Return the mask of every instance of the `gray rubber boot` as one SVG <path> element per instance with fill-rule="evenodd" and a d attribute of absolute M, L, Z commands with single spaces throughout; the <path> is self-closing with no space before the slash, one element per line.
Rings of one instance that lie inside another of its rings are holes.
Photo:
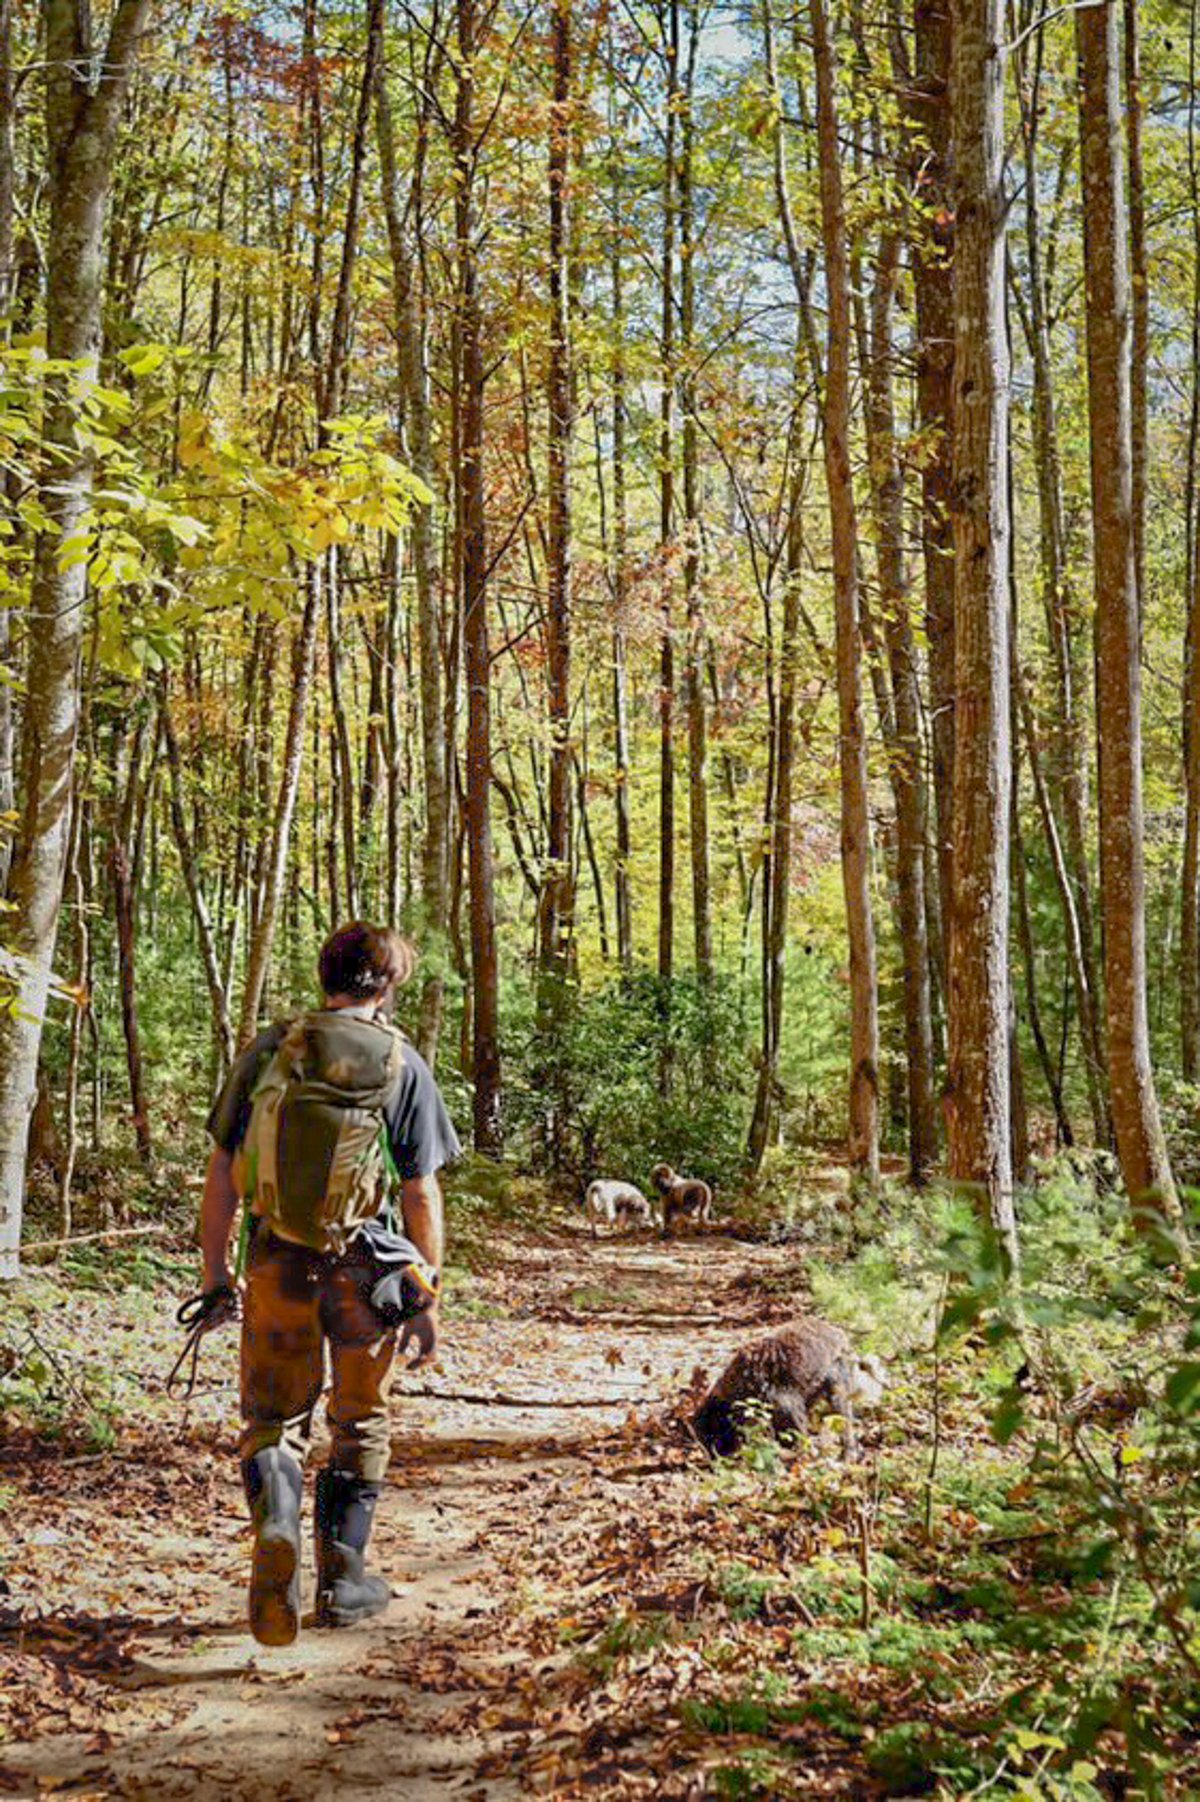
<path fill-rule="evenodd" d="M 327 1467 L 318 1473 L 316 1489 L 317 1625 L 332 1627 L 352 1626 L 385 1610 L 391 1599 L 391 1589 L 384 1579 L 366 1571 L 364 1557 L 380 1486 L 354 1475 Z"/>
<path fill-rule="evenodd" d="M 301 1551 L 300 1518 L 303 1478 L 300 1464 L 280 1447 L 269 1447 L 243 1465 L 243 1476 L 254 1529 L 249 1597 L 249 1625 L 256 1640 L 265 1646 L 280 1647 L 294 1642 L 300 1627 L 300 1573 Z"/>

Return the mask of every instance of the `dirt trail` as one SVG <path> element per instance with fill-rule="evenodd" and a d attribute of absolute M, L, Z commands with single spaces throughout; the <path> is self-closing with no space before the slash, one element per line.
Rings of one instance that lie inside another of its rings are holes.
<path fill-rule="evenodd" d="M 396 1401 L 393 1474 L 378 1519 L 372 1559 L 397 1592 L 388 1614 L 352 1632 L 304 1632 L 294 1647 L 270 1652 L 255 1645 L 243 1627 L 247 1537 L 231 1448 L 232 1372 L 210 1407 L 224 1423 L 209 1445 L 200 1427 L 161 1464 L 153 1441 L 98 1459 L 31 1465 L 9 1453 L 0 1465 L 11 1552 L 0 1639 L 0 1679 L 16 1703 L 0 1753 L 0 1794 L 146 1798 L 246 1797 L 273 1802 L 402 1790 L 407 1798 L 497 1797 L 530 1793 L 512 1767 L 529 1748 L 532 1708 L 541 1678 L 513 1625 L 539 1594 L 527 1576 L 547 1535 L 570 1535 L 578 1509 L 620 1489 L 593 1479 L 594 1447 L 683 1390 L 698 1363 L 712 1370 L 763 1316 L 762 1281 L 794 1270 L 794 1254 L 721 1242 L 601 1241 L 574 1234 L 506 1256 L 497 1283 L 507 1306 L 502 1318 L 453 1320 L 440 1370 L 402 1379 Z M 207 1368 L 232 1366 L 229 1343 L 206 1352 Z"/>

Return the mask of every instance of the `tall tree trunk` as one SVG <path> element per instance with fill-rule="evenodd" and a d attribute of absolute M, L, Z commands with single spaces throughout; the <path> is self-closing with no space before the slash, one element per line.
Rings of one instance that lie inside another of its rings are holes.
<path fill-rule="evenodd" d="M 630 863 L 631 859 L 630 776 L 625 632 L 628 598 L 628 514 L 625 441 L 627 399 L 625 366 L 622 249 L 624 225 L 622 214 L 621 150 L 613 148 L 613 226 L 611 242 L 611 274 L 613 333 L 612 402 L 613 529 L 612 582 L 613 609 L 612 650 L 612 678 L 614 750 L 614 801 L 616 848 L 615 883 L 618 954 L 622 970 L 632 970 L 633 950 Z"/>
<path fill-rule="evenodd" d="M 1034 382 L 1033 433 L 1038 486 L 1040 541 L 1045 613 L 1055 681 L 1055 715 L 1050 784 L 1062 815 L 1062 836 L 1069 882 L 1061 891 L 1064 909 L 1078 917 L 1078 955 L 1071 961 L 1095 1140 L 1099 1147 L 1112 1143 L 1106 1092 L 1106 1073 L 1094 944 L 1093 915 L 1087 848 L 1087 743 L 1082 709 L 1083 667 L 1068 556 L 1048 301 L 1044 263 L 1038 152 L 1040 138 L 1043 35 L 1037 34 L 1025 127 L 1025 212 L 1029 299 L 1027 328 Z"/>
<path fill-rule="evenodd" d="M 789 495 L 784 598 L 778 665 L 779 687 L 774 734 L 771 803 L 763 878 L 763 1042 L 755 1104 L 748 1141 L 748 1162 L 756 1172 L 777 1129 L 780 1101 L 779 1071 L 786 958 L 790 876 L 795 725 L 804 540 L 803 511 L 805 472 L 800 446 L 802 427 L 798 381 L 792 429 L 793 469 Z M 796 363 L 799 374 L 801 353 L 798 341 Z"/>
<path fill-rule="evenodd" d="M 1126 128 L 1128 152 L 1128 186 L 1132 296 L 1131 439 L 1131 474 L 1135 568 L 1140 622 L 1145 610 L 1145 536 L 1147 503 L 1148 437 L 1149 291 L 1143 147 L 1143 111 L 1138 0 L 1123 0 Z"/>
<path fill-rule="evenodd" d="M 680 244 L 680 394 L 684 520 L 684 584 L 688 639 L 686 682 L 689 753 L 689 814 L 695 965 L 702 982 L 711 980 L 713 969 L 712 920 L 708 806 L 708 730 L 705 687 L 707 640 L 701 590 L 701 537 L 697 400 L 695 369 L 696 230 L 694 192 L 694 100 L 700 24 L 698 0 L 688 0 L 688 25 L 685 75 L 680 92 L 682 117 L 678 181 Z"/>
<path fill-rule="evenodd" d="M 109 860 L 116 929 L 117 970 L 132 1120 L 139 1157 L 145 1164 L 151 1160 L 152 1149 L 141 1047 L 136 978 L 137 912 L 142 875 L 145 809 L 154 774 L 157 720 L 149 747 L 149 765 L 143 783 L 143 756 L 146 745 L 146 716 L 140 711 L 131 737 L 127 737 L 125 718 L 119 718 L 114 734 L 114 769 L 119 773 L 125 762 L 124 792 L 113 799 Z"/>
<path fill-rule="evenodd" d="M 1192 245 L 1191 390 L 1185 495 L 1185 574 L 1188 598 L 1182 694 L 1182 753 L 1185 800 L 1185 820 L 1181 867 L 1180 935 L 1180 1010 L 1181 1064 L 1184 1077 L 1192 1083 L 1200 1079 L 1200 547 L 1200 284 L 1200 156 L 1197 144 L 1198 33 L 1200 29 L 1200 5 L 1191 0 L 1189 34 L 1188 166 Z"/>
<path fill-rule="evenodd" d="M 458 54 L 453 144 L 455 168 L 455 212 L 458 286 L 458 326 L 461 357 L 461 437 L 458 462 L 458 519 L 462 545 L 463 623 L 468 707 L 466 824 L 469 855 L 473 1009 L 474 1140 L 477 1151 L 498 1156 L 502 1146 L 501 1083 L 498 1007 L 498 974 L 490 812 L 491 768 L 490 671 L 484 473 L 484 395 L 483 324 L 478 282 L 478 223 L 475 187 L 477 144 L 474 106 L 478 20 L 476 0 L 457 0 Z"/>
<path fill-rule="evenodd" d="M 822 219 L 828 300 L 824 441 L 834 569 L 836 644 L 840 739 L 841 853 L 849 946 L 851 1017 L 851 1072 L 849 1106 L 849 1157 L 852 1171 L 874 1184 L 879 1174 L 878 1032 L 875 941 L 870 892 L 870 835 L 861 680 L 857 524 L 850 454 L 850 289 L 833 57 L 824 0 L 811 0 L 816 85 Z"/>
<path fill-rule="evenodd" d="M 674 954 L 674 861 L 675 857 L 674 734 L 674 648 L 672 618 L 672 543 L 674 524 L 674 471 L 675 325 L 674 266 L 676 218 L 676 149 L 679 59 L 679 0 L 667 0 L 667 81 L 663 189 L 661 368 L 659 452 L 659 544 L 662 624 L 660 650 L 659 718 L 660 742 L 659 874 L 658 975 L 665 988 L 672 978 Z"/>
<path fill-rule="evenodd" d="M 1000 0 L 954 0 L 952 80 L 956 203 L 954 434 L 954 618 L 956 713 L 954 779 L 953 897 L 949 980 L 949 1068 L 950 1166 L 953 1179 L 975 1190 L 1007 1266 L 1016 1269 L 1018 1249 L 1012 1190 L 1008 935 L 1011 754 L 1010 746 L 1007 444 L 1009 363 L 1005 317 L 1002 162 L 1004 10 Z"/>
<path fill-rule="evenodd" d="M 92 452 L 75 437 L 76 411 L 68 387 L 94 377 L 101 322 L 104 218 L 111 187 L 114 140 L 149 0 L 118 0 L 94 85 L 86 9 L 75 0 L 45 0 L 46 143 L 49 198 L 46 305 L 48 357 L 77 365 L 71 377 L 48 377 L 48 403 L 43 432 L 49 451 L 40 502 L 51 525 L 36 540 L 30 613 L 40 627 L 30 638 L 22 727 L 21 820 L 10 873 L 9 896 L 15 907 L 9 945 L 19 962 L 15 1005 L 0 1016 L 0 1280 L 18 1275 L 28 1128 L 36 1094 L 37 1066 L 58 924 L 72 800 L 73 766 L 79 707 L 79 657 L 88 582 L 85 563 L 60 558 L 60 546 L 81 533 L 92 490 Z"/>
<path fill-rule="evenodd" d="M 213 1032 L 218 1054 L 218 1072 L 222 1077 L 233 1061 L 235 1044 L 227 990 L 224 982 L 209 910 L 183 804 L 182 771 L 179 747 L 170 710 L 168 689 L 164 678 L 160 701 L 163 739 L 166 750 L 170 783 L 170 804 L 172 823 L 180 864 L 191 902 L 212 1009 Z"/>
<path fill-rule="evenodd" d="M 568 254 L 570 241 L 569 182 L 572 58 L 570 0 L 551 0 L 553 95 L 550 113 L 548 174 L 550 347 L 547 400 L 548 428 L 547 511 L 548 602 L 546 628 L 550 747 L 547 844 L 539 907 L 539 963 L 542 981 L 540 1009 L 553 1011 L 555 991 L 564 978 L 574 910 L 574 876 L 572 868 L 571 745 L 570 705 L 572 564 L 571 457 L 574 411 Z"/>
<path fill-rule="evenodd" d="M 0 351 L 11 334 L 11 310 L 16 294 L 16 268 L 14 238 L 16 161 L 15 94 L 12 61 L 13 0 L 0 0 Z M 15 805 L 12 638 L 11 609 L 0 607 L 0 814 L 11 815 Z M 6 893 L 12 849 L 8 832 L 0 833 L 0 900 Z M 16 470 L 4 472 L 0 489 L 9 503 L 11 517 L 15 518 L 20 485 Z"/>
<path fill-rule="evenodd" d="M 1117 7 L 1114 0 L 1075 13 L 1080 72 L 1081 173 L 1083 177 L 1088 387 L 1094 540 L 1101 883 L 1104 930 L 1108 1040 L 1113 1117 L 1122 1174 L 1134 1209 L 1175 1218 L 1180 1212 L 1160 1120 L 1150 1057 L 1146 994 L 1143 821 L 1141 755 L 1140 647 L 1131 471 L 1130 310 L 1125 192 L 1122 176 Z"/>
<path fill-rule="evenodd" d="M 16 161 L 15 96 L 12 55 L 13 0 L 0 0 L 0 322 L 7 319 L 15 288 L 14 234 Z"/>
<path fill-rule="evenodd" d="M 434 495 L 440 486 L 434 462 L 424 303 L 418 276 L 424 169 L 428 127 L 427 111 L 421 112 L 410 193 L 406 207 L 399 186 L 393 121 L 382 57 L 377 76 L 377 131 L 385 215 L 391 259 L 399 384 L 404 405 L 405 449 L 409 465 Z M 412 563 L 416 592 L 420 687 L 420 724 L 426 824 L 422 843 L 422 907 L 425 933 L 441 941 L 447 932 L 449 907 L 449 855 L 451 807 L 443 717 L 441 631 L 438 595 L 439 568 L 432 501 L 415 509 L 410 529 Z M 419 1048 L 431 1061 L 435 1058 L 444 1010 L 444 981 L 435 970 L 425 977 L 420 1015 Z M 397 877 L 392 872 L 388 897 L 395 897 Z M 415 221 L 408 234 L 405 219 Z"/>
<path fill-rule="evenodd" d="M 354 821 L 355 797 L 354 773 L 349 721 L 342 689 L 342 638 L 341 587 L 342 561 L 336 547 L 331 547 L 326 556 L 325 576 L 328 686 L 331 730 L 330 759 L 336 770 L 336 805 L 330 831 L 336 837 L 340 831 L 340 847 L 343 876 L 341 887 L 347 918 L 357 918 L 360 913 L 360 889 L 357 862 L 358 844 Z"/>
<path fill-rule="evenodd" d="M 898 924 L 903 968 L 910 1178 L 915 1187 L 926 1183 L 937 1154 L 937 1121 L 934 1087 L 930 967 L 925 898 L 925 847 L 926 815 L 918 660 L 910 619 L 905 558 L 904 480 L 897 450 L 892 386 L 892 312 L 901 245 L 896 233 L 888 233 L 880 247 L 872 304 L 870 352 L 867 376 L 867 431 L 879 578 L 879 597 L 890 672 L 895 726 L 890 753 L 890 772 L 896 807 Z"/>
<path fill-rule="evenodd" d="M 322 410 L 321 429 L 322 442 L 326 441 L 329 422 L 336 418 L 343 405 L 349 353 L 354 277 L 359 244 L 364 166 L 372 103 L 376 90 L 376 71 L 381 58 L 384 0 L 368 0 L 366 28 L 366 53 L 353 130 L 350 173 L 337 292 L 320 402 Z"/>
<path fill-rule="evenodd" d="M 312 678 L 320 615 L 321 563 L 314 561 L 304 571 L 306 597 L 293 659 L 291 696 L 276 806 L 272 823 L 262 903 L 249 948 L 246 977 L 236 1044 L 240 1051 L 252 1041 L 258 1029 L 258 1017 L 276 930 L 288 860 L 293 819 L 302 766 L 305 718 Z"/>
<path fill-rule="evenodd" d="M 955 738 L 955 686 L 953 521 L 954 359 L 955 345 L 951 109 L 949 99 L 951 51 L 951 0 L 914 0 L 913 78 L 905 84 L 907 116 L 913 128 L 913 176 L 927 223 L 913 253 L 913 274 L 917 344 L 917 400 L 924 451 L 921 463 L 921 530 L 925 579 L 925 625 L 928 638 L 932 761 L 936 825 L 939 913 L 945 957 L 952 913 Z M 942 967 L 941 989 L 947 991 L 947 970 Z"/>

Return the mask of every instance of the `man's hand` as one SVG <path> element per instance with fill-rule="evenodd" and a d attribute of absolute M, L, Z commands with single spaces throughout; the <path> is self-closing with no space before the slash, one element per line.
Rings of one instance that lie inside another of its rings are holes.
<path fill-rule="evenodd" d="M 435 1360 L 440 1343 L 440 1322 L 438 1305 L 436 1303 L 410 1319 L 401 1327 L 398 1340 L 398 1351 L 402 1357 L 410 1345 L 417 1345 L 419 1355 L 409 1362 L 409 1368 L 416 1369 Z"/>

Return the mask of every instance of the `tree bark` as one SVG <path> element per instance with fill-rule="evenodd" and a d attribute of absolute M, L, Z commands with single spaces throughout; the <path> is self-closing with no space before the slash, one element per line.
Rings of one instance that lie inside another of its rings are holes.
<path fill-rule="evenodd" d="M 93 455 L 75 436 L 76 411 L 65 378 L 51 378 L 44 432 L 50 451 L 40 501 L 53 526 L 36 540 L 30 619 L 37 626 L 30 636 L 22 730 L 22 816 L 10 874 L 9 896 L 16 908 L 10 942 L 20 970 L 15 1005 L 0 1017 L 0 1280 L 18 1276 L 28 1128 L 36 1092 L 37 1066 L 59 916 L 71 808 L 79 700 L 78 667 L 86 598 L 86 564 L 74 559 L 64 568 L 59 547 L 81 533 L 90 500 Z M 94 88 L 84 10 L 72 0 L 45 0 L 46 129 L 49 199 L 46 300 L 48 356 L 79 364 L 74 381 L 94 379 L 101 320 L 104 221 L 111 185 L 116 130 L 150 0 L 118 0 Z"/>
<path fill-rule="evenodd" d="M 949 982 L 950 1065 L 948 1102 L 951 1176 L 975 1191 L 1006 1266 L 1016 1269 L 1018 1250 L 1012 1191 L 1008 936 L 1011 756 L 1010 745 L 1007 444 L 1009 364 L 1005 318 L 1002 163 L 1004 10 L 1000 0 L 954 0 L 952 78 L 956 207 L 954 431 L 954 618 L 956 713 L 953 791 L 953 888 Z"/>
<path fill-rule="evenodd" d="M 1123 0 L 1126 133 L 1127 137 L 1130 246 L 1132 294 L 1131 440 L 1131 472 L 1135 570 L 1140 621 L 1144 616 L 1146 600 L 1145 556 L 1148 458 L 1149 277 L 1146 230 L 1146 207 L 1143 150 L 1143 111 L 1138 0 Z"/>
<path fill-rule="evenodd" d="M 426 110 L 421 111 L 408 205 L 403 204 L 399 184 L 392 113 L 381 56 L 377 76 L 377 130 L 383 197 L 391 260 L 399 385 L 404 405 L 406 456 L 413 471 L 436 495 L 440 486 L 434 460 L 425 314 L 418 273 L 424 170 L 428 125 Z M 451 801 L 443 714 L 441 631 L 438 596 L 439 571 L 433 506 L 415 508 L 410 528 L 412 565 L 416 590 L 420 691 L 420 726 L 426 823 L 422 843 L 422 903 L 425 933 L 443 941 L 448 928 Z M 444 982 L 434 971 L 425 977 L 420 1017 L 419 1048 L 430 1061 L 435 1060 L 444 1009 Z M 389 898 L 397 894 L 397 876 L 389 871 Z M 411 235 L 405 231 L 405 219 L 415 220 Z M 391 860 L 399 854 L 397 847 L 388 849 Z"/>
<path fill-rule="evenodd" d="M 951 0 L 914 0 L 914 67 L 912 79 L 905 84 L 907 115 L 913 130 L 913 173 L 916 193 L 928 220 L 913 251 L 913 275 L 917 345 L 917 402 L 924 449 L 921 466 L 921 532 L 925 581 L 925 625 L 928 642 L 933 787 L 935 802 L 939 914 L 948 941 L 953 891 L 953 788 L 955 757 L 955 689 L 953 516 L 954 364 L 955 347 L 953 155 L 950 106 Z M 941 990 L 947 993 L 946 961 L 941 969 Z"/>
<path fill-rule="evenodd" d="M 258 1017 L 277 925 L 290 846 L 291 830 L 302 766 L 305 718 L 312 678 L 320 615 L 321 569 L 316 560 L 305 568 L 305 600 L 293 664 L 293 681 L 277 799 L 272 826 L 262 902 L 250 944 L 236 1049 L 245 1049 L 258 1031 Z"/>
<path fill-rule="evenodd" d="M 1049 784 L 1062 816 L 1063 869 L 1068 879 L 1060 889 L 1064 910 L 1076 918 L 1078 954 L 1071 961 L 1095 1142 L 1100 1147 L 1112 1143 L 1106 1091 L 1107 1081 L 1094 944 L 1093 911 L 1087 849 L 1088 774 L 1085 726 L 1082 715 L 1083 661 L 1069 568 L 1045 264 L 1038 153 L 1040 132 L 1043 37 L 1037 35 L 1028 107 L 1025 116 L 1025 215 L 1029 284 L 1027 328 L 1034 383 L 1033 433 L 1038 489 L 1040 541 L 1044 605 L 1055 683 L 1055 702 Z"/>
<path fill-rule="evenodd" d="M 663 180 L 662 313 L 660 351 L 659 499 L 660 503 L 659 544 L 662 624 L 661 629 L 659 703 L 660 765 L 658 976 L 665 990 L 674 972 L 674 860 L 675 812 L 674 777 L 674 648 L 672 618 L 672 543 L 674 524 L 674 475 L 675 323 L 674 268 L 676 217 L 676 141 L 678 104 L 679 0 L 668 0 L 666 45 L 667 83 Z"/>
<path fill-rule="evenodd" d="M 546 626 L 550 748 L 546 853 L 539 905 L 540 1008 L 545 1021 L 554 1010 L 556 990 L 566 976 L 568 943 L 573 925 L 575 879 L 572 866 L 571 745 L 570 703 L 572 570 L 571 459 L 574 412 L 571 331 L 571 294 L 568 265 L 570 237 L 569 178 L 572 60 L 570 0 L 551 0 L 553 91 L 550 113 L 548 174 L 550 347 L 547 398 L 548 428 L 547 511 L 548 600 Z"/>
<path fill-rule="evenodd" d="M 1150 1058 L 1146 993 L 1140 670 L 1140 642 L 1133 514 L 1130 370 L 1130 296 L 1125 195 L 1122 171 L 1116 0 L 1075 13 L 1080 74 L 1081 171 L 1083 176 L 1088 389 L 1093 509 L 1101 886 L 1105 952 L 1108 1043 L 1113 1116 L 1122 1175 L 1139 1220 L 1155 1213 L 1177 1219 L 1179 1207 L 1162 1130 Z"/>
<path fill-rule="evenodd" d="M 841 806 L 841 855 L 849 947 L 851 1016 L 851 1072 L 849 1102 L 849 1159 L 852 1172 L 874 1184 L 879 1172 L 878 1030 L 875 944 L 870 892 L 870 839 L 866 750 L 861 687 L 857 522 L 850 457 L 850 290 L 833 59 L 824 0 L 811 0 L 816 85 L 822 221 L 825 255 L 828 314 L 824 417 L 824 442 L 834 569 Z"/>
<path fill-rule="evenodd" d="M 619 152 L 613 156 L 613 225 L 611 245 L 611 275 L 613 330 L 612 409 L 613 529 L 612 588 L 613 602 L 612 671 L 615 839 L 616 843 L 615 888 L 618 954 L 622 970 L 632 970 L 633 944 L 630 869 L 631 856 L 630 771 L 625 633 L 628 589 L 628 512 L 625 445 L 626 407 L 622 249 L 623 222 L 622 207 L 621 158 Z"/>
<path fill-rule="evenodd" d="M 164 679 L 160 702 L 160 709 L 170 782 L 170 804 L 172 823 L 181 868 L 191 902 L 212 1009 L 213 1030 L 218 1052 L 218 1073 L 222 1078 L 233 1061 L 235 1042 L 229 1007 L 229 998 L 222 974 L 215 936 L 183 804 L 182 769 L 178 743 L 171 714 L 168 690 Z"/>
<path fill-rule="evenodd" d="M 934 1093 L 933 1040 L 924 868 L 926 813 L 918 658 L 910 621 L 905 556 L 904 481 L 897 449 L 892 384 L 892 314 L 900 251 L 899 235 L 889 231 L 880 247 L 873 295 L 866 407 L 868 448 L 877 548 L 880 605 L 891 681 L 895 731 L 888 752 L 896 812 L 898 924 L 903 969 L 910 1181 L 918 1187 L 926 1184 L 937 1155 L 937 1117 Z"/>
<path fill-rule="evenodd" d="M 694 97 L 700 26 L 697 0 L 688 0 L 688 27 L 685 75 L 681 88 L 681 141 L 678 174 L 680 246 L 680 397 L 684 518 L 684 586 L 688 636 L 686 681 L 689 757 L 689 820 L 695 966 L 702 983 L 710 981 L 713 973 L 712 918 L 708 804 L 708 729 L 705 687 L 707 640 L 701 589 L 701 537 L 695 335 L 696 243 L 694 188 Z"/>
<path fill-rule="evenodd" d="M 778 655 L 779 688 L 774 729 L 770 810 L 763 876 L 763 1041 L 756 1096 L 748 1143 L 748 1159 L 751 1170 L 757 1173 L 777 1128 L 780 1104 L 779 1070 L 786 960 L 788 907 L 790 888 L 793 779 L 795 755 L 795 725 L 804 540 L 804 466 L 799 452 L 801 429 L 798 391 L 792 428 L 794 465 L 789 497 L 783 614 Z M 800 351 L 798 342 L 796 363 L 799 373 Z"/>
<path fill-rule="evenodd" d="M 469 854 L 473 1008 L 474 1141 L 477 1150 L 496 1157 L 502 1149 L 501 1076 L 498 1010 L 498 974 L 490 812 L 491 772 L 490 667 L 484 474 L 484 396 L 483 323 L 478 281 L 478 222 L 475 186 L 477 147 L 474 109 L 478 20 L 476 0 L 457 0 L 458 57 L 453 141 L 461 401 L 457 504 L 461 547 L 463 626 L 468 707 L 466 824 Z"/>

